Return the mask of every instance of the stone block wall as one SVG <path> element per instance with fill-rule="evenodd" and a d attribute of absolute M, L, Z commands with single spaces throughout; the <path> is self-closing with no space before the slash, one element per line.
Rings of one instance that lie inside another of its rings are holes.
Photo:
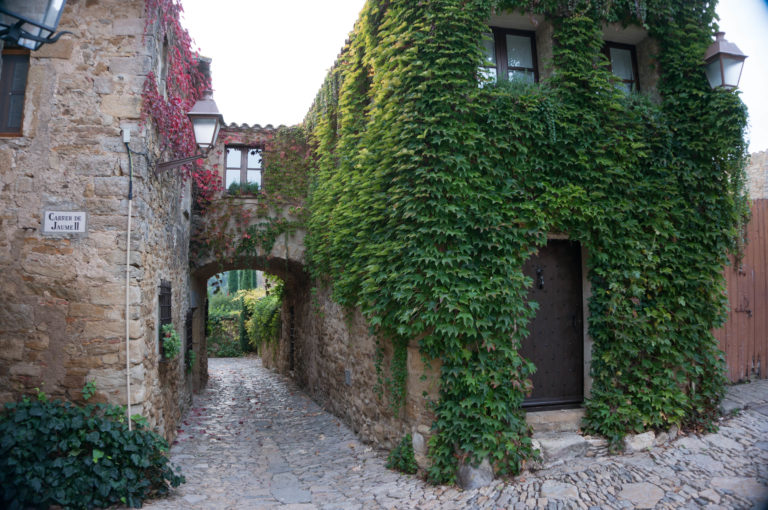
<path fill-rule="evenodd" d="M 376 360 L 377 341 L 359 310 L 345 310 L 332 300 L 329 288 L 318 285 L 313 291 L 313 283 L 307 278 L 286 283 L 281 319 L 281 337 L 278 343 L 260 346 L 259 352 L 266 366 L 293 377 L 316 401 L 341 418 L 364 440 L 388 449 L 394 447 L 407 432 L 428 436 L 433 417 L 429 410 L 428 399 L 437 399 L 439 387 L 439 364 L 424 363 L 415 342 L 408 349 L 407 397 L 404 409 L 395 414 L 390 407 L 386 391 L 377 377 Z M 392 352 L 388 342 L 381 342 L 382 354 L 381 377 L 388 377 Z M 293 341 L 293 364 L 291 360 L 291 342 Z"/>
<path fill-rule="evenodd" d="M 751 200 L 768 199 L 768 151 L 764 151 L 751 154 L 747 168 L 748 188 L 749 196 Z"/>
<path fill-rule="evenodd" d="M 188 253 L 191 209 L 190 186 L 172 171 L 159 175 L 154 167 L 158 157 L 153 129 L 140 125 L 142 92 L 146 76 L 157 60 L 156 40 L 144 34 L 144 0 L 68 1 L 59 28 L 74 33 L 31 53 L 24 108 L 23 136 L 0 138 L 0 289 L 5 304 L 0 309 L 0 402 L 13 400 L 37 387 L 54 396 L 79 401 L 84 382 L 94 380 L 98 388 L 97 400 L 126 404 L 126 256 L 129 160 L 120 130 L 132 130 L 133 191 L 128 326 L 130 342 L 133 413 L 142 413 L 169 438 L 200 372 L 187 377 L 183 360 L 161 364 L 158 345 L 158 287 L 162 279 L 172 283 L 173 322 L 182 339 L 189 300 Z M 87 231 L 82 234 L 43 234 L 42 223 L 44 210 L 86 211 Z"/>

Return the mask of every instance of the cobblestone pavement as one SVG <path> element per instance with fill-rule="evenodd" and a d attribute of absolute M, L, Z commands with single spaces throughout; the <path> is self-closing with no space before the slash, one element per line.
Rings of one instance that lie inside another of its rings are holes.
<path fill-rule="evenodd" d="M 768 507 L 768 380 L 733 388 L 725 404 L 747 409 L 723 422 L 717 434 L 684 437 L 666 446 L 631 455 L 579 459 L 531 473 L 527 471 L 516 479 L 471 491 L 431 486 L 415 477 L 401 475 L 384 468 L 385 456 L 360 442 L 342 422 L 324 411 L 287 379 L 263 368 L 255 358 L 209 359 L 210 380 L 207 389 L 196 396 L 171 450 L 172 462 L 181 466 L 188 482 L 172 492 L 169 498 L 149 502 L 148 509 L 204 508 L 209 509 L 379 509 L 540 508 L 544 509 L 683 508 L 740 508 L 762 510 Z"/>

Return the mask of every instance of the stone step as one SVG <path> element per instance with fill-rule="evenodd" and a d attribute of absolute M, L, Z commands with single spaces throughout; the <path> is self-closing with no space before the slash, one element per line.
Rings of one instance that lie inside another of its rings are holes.
<path fill-rule="evenodd" d="M 578 433 L 580 429 L 582 419 L 585 413 L 584 408 L 578 408 L 574 409 L 569 409 L 541 411 L 530 412 L 526 413 L 526 421 L 533 429 L 534 434 L 541 433 L 566 432 L 571 433 Z"/>
<path fill-rule="evenodd" d="M 540 449 L 543 465 L 550 465 L 557 462 L 586 456 L 590 446 L 587 440 L 582 436 L 577 433 L 561 432 L 550 432 L 534 434 L 533 439 L 534 448 Z"/>

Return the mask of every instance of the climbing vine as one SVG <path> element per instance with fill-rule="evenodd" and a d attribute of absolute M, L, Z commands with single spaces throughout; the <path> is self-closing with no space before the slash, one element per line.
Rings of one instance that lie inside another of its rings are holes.
<path fill-rule="evenodd" d="M 224 154 L 216 150 L 204 164 L 196 163 L 182 166 L 179 171 L 184 179 L 191 178 L 196 205 L 195 210 L 206 217 L 204 221 L 197 221 L 190 245 L 191 264 L 210 256 L 219 261 L 264 257 L 266 266 L 275 242 L 281 234 L 291 234 L 303 226 L 307 215 L 304 204 L 308 186 L 309 150 L 304 129 L 300 127 L 280 127 L 276 129 L 253 129 L 222 126 L 218 146 L 236 145 L 257 146 L 263 150 L 263 182 L 260 189 L 256 186 L 244 186 L 236 196 L 225 195 L 219 165 L 211 162 Z M 142 122 L 154 128 L 162 157 L 166 160 L 186 157 L 197 152 L 194 136 L 187 112 L 211 85 L 207 61 L 192 50 L 191 38 L 180 22 L 182 8 L 180 0 L 147 0 L 145 7 L 145 37 L 149 43 L 157 45 L 158 62 L 153 63 L 154 70 L 148 74 L 143 90 Z"/>
<path fill-rule="evenodd" d="M 219 260 L 243 258 L 257 256 L 268 257 L 278 237 L 282 234 L 292 234 L 304 226 L 307 216 L 304 202 L 307 195 L 310 155 L 303 127 L 281 127 L 273 131 L 268 129 L 258 133 L 243 133 L 229 128 L 222 134 L 223 145 L 240 144 L 261 146 L 263 154 L 263 180 L 261 188 L 245 195 L 224 196 L 206 203 L 204 211 L 205 221 L 192 239 L 192 251 L 199 261 L 208 255 Z M 218 176 L 217 166 L 213 165 L 214 170 Z"/>
<path fill-rule="evenodd" d="M 563 232 L 588 250 L 587 270 L 591 286 L 589 333 L 593 341 L 591 398 L 586 402 L 585 430 L 605 435 L 617 445 L 625 433 L 651 428 L 709 426 L 717 411 L 724 384 L 722 357 L 711 331 L 724 322 L 723 268 L 729 252 L 737 252 L 747 209 L 744 180 L 746 110 L 735 93 L 709 89 L 700 61 L 714 31 L 714 2 L 699 0 L 506 0 L 368 1 L 346 47 L 326 79 L 304 123 L 310 133 L 316 166 L 311 173 L 307 246 L 313 276 L 332 285 L 335 299 L 344 306 L 359 306 L 379 338 L 401 346 L 417 338 L 422 355 L 441 360 L 441 383 L 430 442 L 431 481 L 453 481 L 458 461 L 476 463 L 488 457 L 498 474 L 516 473 L 534 453 L 521 404 L 531 388 L 530 375 L 536 368 L 518 353 L 537 306 L 526 298 L 531 281 L 522 272 L 523 263 L 545 243 L 549 232 Z M 539 84 L 502 83 L 478 87 L 478 67 L 483 60 L 480 43 L 492 10 L 513 9 L 546 16 L 554 25 L 553 78 Z M 619 90 L 602 54 L 602 25 L 608 21 L 643 25 L 658 44 L 658 98 Z"/>
<path fill-rule="evenodd" d="M 180 19 L 182 8 L 179 0 L 148 0 L 145 5 L 145 37 L 152 38 L 158 46 L 158 57 L 164 69 L 160 78 L 153 69 L 148 75 L 142 93 L 142 122 L 151 119 L 157 134 L 161 154 L 168 160 L 187 157 L 196 153 L 197 149 L 191 125 L 186 114 L 206 90 L 211 87 L 210 78 L 206 69 L 207 63 L 192 50 L 192 41 L 186 29 L 181 26 Z M 181 175 L 185 178 L 192 178 L 198 192 L 198 199 L 205 202 L 211 199 L 222 187 L 215 170 L 196 164 L 182 166 Z"/>

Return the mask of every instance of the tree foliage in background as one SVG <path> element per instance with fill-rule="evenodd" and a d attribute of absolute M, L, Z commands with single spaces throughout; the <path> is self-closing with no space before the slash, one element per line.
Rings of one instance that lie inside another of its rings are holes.
<path fill-rule="evenodd" d="M 209 293 L 208 300 L 209 305 L 207 329 L 207 351 L 209 356 L 216 357 L 237 357 L 254 350 L 249 342 L 247 325 L 249 319 L 248 304 L 265 296 L 265 289 L 255 289 L 245 290 L 241 289 L 232 295 L 226 295 L 222 293 L 213 294 Z M 235 271 L 230 271 L 229 276 L 236 281 Z"/>
<path fill-rule="evenodd" d="M 230 271 L 227 276 L 228 294 L 230 296 L 234 296 L 240 288 L 239 285 L 240 281 L 239 276 L 239 271 Z"/>
<path fill-rule="evenodd" d="M 248 339 L 252 350 L 257 350 L 262 343 L 275 343 L 279 339 L 281 322 L 280 321 L 280 313 L 282 306 L 283 289 L 284 283 L 277 277 L 269 274 L 267 278 L 270 284 L 269 294 L 260 296 L 253 295 L 248 297 L 244 302 L 248 312 L 248 319 L 246 324 Z"/>
<path fill-rule="evenodd" d="M 333 286 L 334 298 L 343 306 L 360 307 L 380 339 L 389 339 L 396 348 L 418 338 L 421 354 L 441 361 L 441 384 L 430 443 L 431 481 L 453 481 L 458 461 L 477 463 L 487 456 L 499 474 L 516 473 L 533 453 L 521 403 L 531 388 L 529 377 L 535 367 L 517 353 L 537 306 L 525 299 L 531 280 L 522 274 L 522 264 L 546 242 L 548 232 L 563 232 L 588 250 L 587 268 L 591 287 L 589 332 L 593 340 L 591 398 L 587 401 L 586 430 L 607 436 L 617 445 L 625 433 L 672 426 L 710 426 L 723 391 L 723 361 L 711 331 L 723 323 L 725 303 L 722 269 L 729 252 L 738 252 L 748 209 L 744 185 L 746 111 L 736 93 L 710 89 L 700 64 L 714 31 L 714 2 L 699 0 L 507 0 L 368 1 L 346 47 L 326 79 L 305 122 L 312 141 L 316 165 L 310 183 L 308 253 L 313 276 Z M 478 87 L 478 68 L 484 58 L 480 44 L 492 10 L 513 9 L 546 16 L 554 25 L 553 78 L 538 85 L 501 84 Z M 644 25 L 658 43 L 659 99 L 619 90 L 602 53 L 602 25 L 610 21 Z M 405 385 L 401 383 L 394 400 L 403 400 Z"/>

